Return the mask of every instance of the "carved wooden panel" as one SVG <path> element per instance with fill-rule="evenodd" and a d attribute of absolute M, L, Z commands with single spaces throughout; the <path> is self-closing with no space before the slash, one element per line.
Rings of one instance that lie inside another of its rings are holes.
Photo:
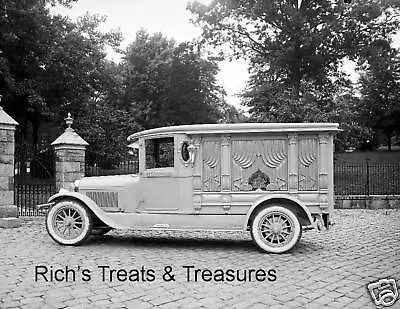
<path fill-rule="evenodd" d="M 298 145 L 298 186 L 300 191 L 317 190 L 318 188 L 318 142 L 317 138 L 300 138 Z"/>
<path fill-rule="evenodd" d="M 287 164 L 287 140 L 281 139 L 269 140 L 232 140 L 232 191 L 248 191 L 261 190 L 280 191 L 287 190 L 288 171 Z"/>
<path fill-rule="evenodd" d="M 205 140 L 203 143 L 203 164 L 202 181 L 202 185 L 203 191 L 221 191 L 221 145 L 220 141 L 209 141 Z"/>
<path fill-rule="evenodd" d="M 193 144 L 195 147 L 194 167 L 193 168 L 193 190 L 196 191 L 201 191 L 202 187 L 201 175 L 202 171 L 202 150 L 200 146 L 201 142 L 200 138 L 194 138 L 193 140 Z"/>

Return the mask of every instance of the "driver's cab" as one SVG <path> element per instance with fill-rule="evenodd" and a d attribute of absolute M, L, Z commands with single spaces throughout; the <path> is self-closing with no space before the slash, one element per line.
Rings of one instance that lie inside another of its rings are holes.
<path fill-rule="evenodd" d="M 182 203 L 182 200 L 190 200 L 192 195 L 193 155 L 193 146 L 188 136 L 184 134 L 159 134 L 141 137 L 133 142 L 129 147 L 138 149 L 140 186 L 139 190 L 140 194 L 138 210 L 142 212 L 166 213 L 183 212 L 191 212 L 191 205 L 187 203 Z"/>

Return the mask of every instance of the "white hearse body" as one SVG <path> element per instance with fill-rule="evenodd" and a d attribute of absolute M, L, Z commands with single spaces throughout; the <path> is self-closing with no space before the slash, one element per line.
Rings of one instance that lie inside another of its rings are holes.
<path fill-rule="evenodd" d="M 51 197 L 49 202 L 52 206 L 47 215 L 47 228 L 51 236 L 60 243 L 73 245 L 81 242 L 94 231 L 111 229 L 216 230 L 250 231 L 257 245 L 264 251 L 281 253 L 291 249 L 301 237 L 302 228 L 328 227 L 334 204 L 333 179 L 333 139 L 339 124 L 327 123 L 243 123 L 238 124 L 208 124 L 175 126 L 152 129 L 132 134 L 128 139 L 129 147 L 138 149 L 139 169 L 138 174 L 112 176 L 86 177 L 77 182 L 75 192 L 63 191 Z M 72 209 L 75 215 L 68 215 L 67 211 Z M 63 228 L 72 230 L 67 236 Z"/>

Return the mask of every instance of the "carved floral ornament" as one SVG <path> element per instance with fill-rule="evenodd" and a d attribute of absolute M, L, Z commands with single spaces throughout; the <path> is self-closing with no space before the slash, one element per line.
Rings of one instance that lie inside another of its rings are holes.
<path fill-rule="evenodd" d="M 289 144 L 292 145 L 296 144 L 297 142 L 298 135 L 296 134 L 289 134 L 288 136 L 289 140 Z"/>
<path fill-rule="evenodd" d="M 322 144 L 327 144 L 328 140 L 329 134 L 320 134 L 318 135 L 319 139 L 319 143 Z"/>
<path fill-rule="evenodd" d="M 267 188 L 270 183 L 270 179 L 268 175 L 267 175 L 259 169 L 257 171 L 252 174 L 248 180 L 248 184 L 251 186 L 252 190 L 256 190 L 260 189 L 264 191 L 268 189 Z"/>

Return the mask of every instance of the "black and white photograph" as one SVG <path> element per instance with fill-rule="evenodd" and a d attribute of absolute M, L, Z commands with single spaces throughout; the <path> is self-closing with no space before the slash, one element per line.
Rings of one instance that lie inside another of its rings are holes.
<path fill-rule="evenodd" d="M 0 309 L 201 309 L 342 309 L 387 308 L 400 309 L 400 0 L 23 0 L 0 0 Z"/>

